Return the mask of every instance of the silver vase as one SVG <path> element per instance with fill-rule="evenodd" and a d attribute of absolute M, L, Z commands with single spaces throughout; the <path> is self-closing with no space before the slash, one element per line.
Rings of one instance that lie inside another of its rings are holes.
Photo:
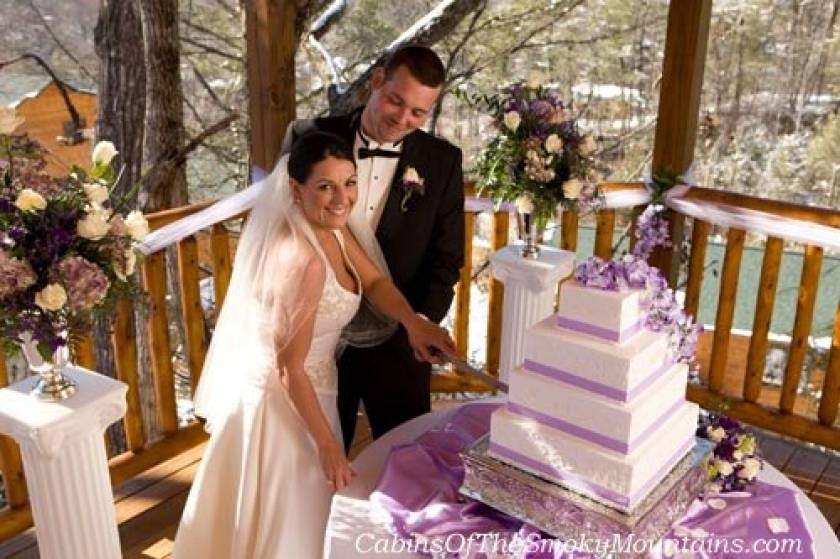
<path fill-rule="evenodd" d="M 524 244 L 521 253 L 524 258 L 535 259 L 539 258 L 540 250 L 537 238 L 536 221 L 534 213 L 521 213 L 522 225 L 522 233 Z"/>
<path fill-rule="evenodd" d="M 38 376 L 37 383 L 30 393 L 40 399 L 46 401 L 55 402 L 63 400 L 73 395 L 76 390 L 76 384 L 64 375 L 64 368 L 69 364 L 69 351 L 67 346 L 60 346 L 55 352 L 50 360 L 43 360 L 37 350 L 33 352 L 33 346 L 24 343 L 24 354 L 31 371 Z"/>

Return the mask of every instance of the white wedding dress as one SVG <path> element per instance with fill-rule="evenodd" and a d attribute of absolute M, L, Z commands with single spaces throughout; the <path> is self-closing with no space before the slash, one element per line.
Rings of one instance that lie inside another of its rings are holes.
<path fill-rule="evenodd" d="M 333 491 L 321 467 L 317 450 L 306 425 L 295 409 L 277 374 L 269 374 L 264 387 L 252 387 L 246 391 L 235 410 L 222 424 L 215 426 L 190 492 L 177 533 L 173 554 L 176 559 L 315 559 L 321 557 L 325 530 Z M 342 329 L 353 317 L 359 306 L 362 295 L 347 290 L 339 284 L 331 267 L 327 265 L 326 280 L 316 313 L 312 342 L 305 361 L 305 369 L 339 444 L 342 439 L 336 402 L 337 380 L 335 352 Z M 336 232 L 346 265 L 352 273 L 359 292 L 361 288 L 359 277 L 347 258 L 340 233 Z"/>

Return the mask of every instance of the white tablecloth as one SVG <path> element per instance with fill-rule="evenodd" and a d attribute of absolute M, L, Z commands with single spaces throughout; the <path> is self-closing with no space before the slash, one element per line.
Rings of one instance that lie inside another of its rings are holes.
<path fill-rule="evenodd" d="M 386 540 L 391 538 L 391 533 L 380 523 L 370 519 L 368 497 L 375 487 L 390 450 L 393 446 L 410 442 L 421 434 L 451 417 L 458 408 L 454 407 L 446 410 L 433 412 L 419 417 L 393 430 L 374 442 L 361 453 L 352 464 L 357 474 L 352 484 L 334 496 L 325 538 L 325 557 L 331 559 L 348 559 L 374 555 L 378 558 L 406 558 L 419 556 L 411 553 L 361 553 L 357 547 L 357 543 L 363 549 L 369 547 L 371 542 L 379 539 Z M 770 464 L 766 464 L 759 477 L 764 482 L 796 490 L 798 499 L 808 527 L 814 540 L 815 555 L 818 559 L 840 558 L 840 543 L 827 521 L 813 502 L 792 482 Z"/>

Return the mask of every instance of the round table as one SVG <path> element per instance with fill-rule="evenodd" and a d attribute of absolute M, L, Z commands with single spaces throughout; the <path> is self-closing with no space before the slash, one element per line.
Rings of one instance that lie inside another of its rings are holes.
<path fill-rule="evenodd" d="M 372 541 L 389 539 L 393 536 L 383 523 L 371 518 L 368 497 L 375 487 L 390 450 L 393 446 L 410 442 L 426 431 L 447 421 L 457 410 L 459 405 L 447 409 L 426 414 L 404 424 L 375 441 L 360 454 L 352 464 L 357 474 L 350 486 L 337 493 L 333 498 L 325 539 L 325 559 L 349 559 L 371 555 L 360 550 L 369 549 Z M 818 508 L 798 487 L 768 462 L 758 477 L 764 482 L 796 490 L 805 521 L 813 537 L 815 556 L 819 558 L 840 557 L 840 544 L 834 532 Z M 397 558 L 420 557 L 412 553 L 391 553 L 375 552 L 376 558 Z"/>

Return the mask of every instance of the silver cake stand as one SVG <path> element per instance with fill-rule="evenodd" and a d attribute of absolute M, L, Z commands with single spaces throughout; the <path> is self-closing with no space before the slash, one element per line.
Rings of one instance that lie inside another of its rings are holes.
<path fill-rule="evenodd" d="M 706 462 L 714 447 L 710 441 L 698 438 L 694 447 L 671 471 L 665 479 L 634 509 L 628 512 L 619 511 L 571 490 L 494 459 L 487 454 L 489 435 L 478 440 L 462 454 L 465 466 L 465 480 L 460 489 L 461 494 L 528 523 L 559 540 L 613 541 L 644 540 L 657 543 L 677 519 L 682 517 L 691 503 L 704 492 L 706 481 Z"/>

